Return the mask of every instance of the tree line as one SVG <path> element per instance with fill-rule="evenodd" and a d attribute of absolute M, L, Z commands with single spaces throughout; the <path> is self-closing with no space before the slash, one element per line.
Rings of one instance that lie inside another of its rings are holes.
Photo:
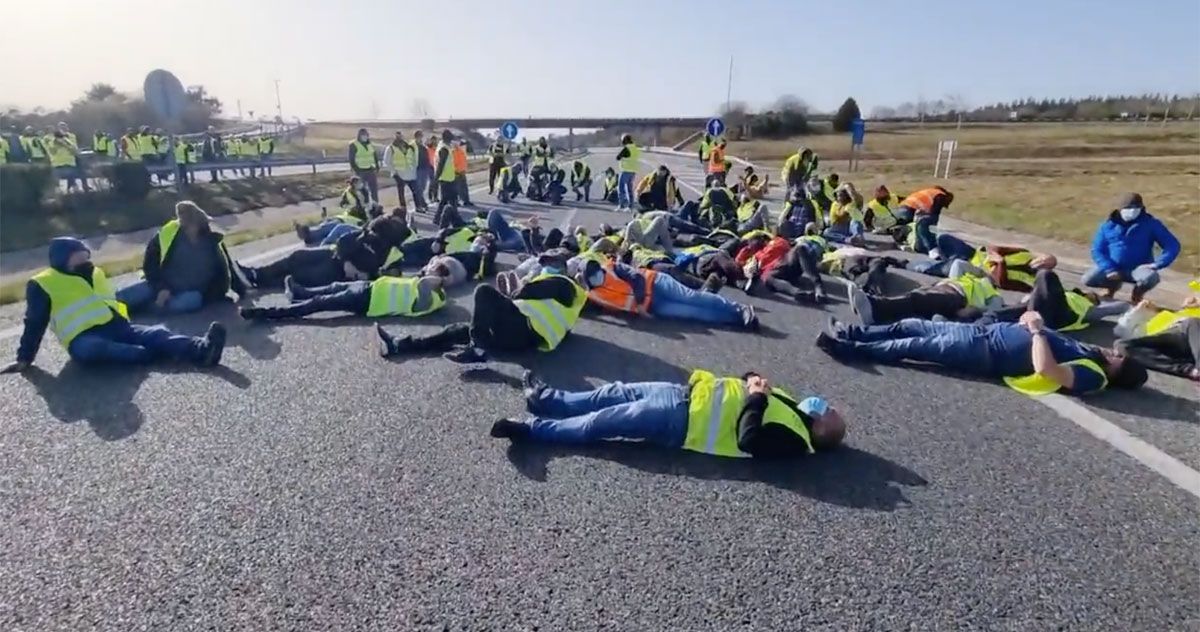
<path fill-rule="evenodd" d="M 914 119 L 918 118 L 956 120 L 960 115 L 966 121 L 1083 119 L 1088 120 L 1114 120 L 1146 118 L 1187 118 L 1200 113 L 1200 95 L 1141 94 L 1058 98 L 1026 98 L 974 107 L 968 106 L 963 98 L 954 95 L 928 100 L 902 103 L 896 106 L 880 106 L 871 109 L 871 119 Z"/>

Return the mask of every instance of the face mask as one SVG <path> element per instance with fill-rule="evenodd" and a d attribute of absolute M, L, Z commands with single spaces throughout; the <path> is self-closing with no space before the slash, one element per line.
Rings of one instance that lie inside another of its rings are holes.
<path fill-rule="evenodd" d="M 543 266 L 543 273 L 545 274 L 558 275 L 562 275 L 562 270 L 555 266 Z"/>
<path fill-rule="evenodd" d="M 601 286 L 604 282 L 605 277 L 605 273 L 602 271 L 598 271 L 592 275 L 587 279 L 589 287 L 593 287 L 593 288 Z"/>
<path fill-rule="evenodd" d="M 1120 209 L 1119 213 L 1121 218 L 1127 222 L 1132 221 L 1138 217 L 1142 211 L 1142 209 L 1137 207 L 1130 207 L 1126 208 Z"/>
<path fill-rule="evenodd" d="M 798 406 L 801 411 L 811 416 L 819 416 L 824 414 L 828 409 L 828 404 L 824 399 L 817 397 L 809 397 L 799 402 Z"/>

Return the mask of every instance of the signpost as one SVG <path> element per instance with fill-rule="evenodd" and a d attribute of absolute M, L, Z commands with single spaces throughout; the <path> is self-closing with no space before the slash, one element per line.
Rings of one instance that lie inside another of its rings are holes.
<path fill-rule="evenodd" d="M 852 120 L 850 129 L 852 142 L 848 168 L 852 172 L 857 170 L 860 162 L 860 156 L 865 137 L 865 121 L 860 118 Z"/>
<path fill-rule="evenodd" d="M 722 119 L 718 117 L 715 117 L 708 120 L 705 129 L 706 133 L 715 138 L 713 139 L 722 137 L 726 129 L 725 124 Z"/>
<path fill-rule="evenodd" d="M 939 141 L 937 148 L 937 154 L 935 158 L 934 177 L 939 177 L 938 174 L 941 166 L 942 154 L 946 155 L 942 178 L 948 179 L 950 171 L 952 157 L 957 145 L 957 141 L 950 139 L 944 139 Z"/>
<path fill-rule="evenodd" d="M 503 138 L 509 141 L 513 141 L 517 136 L 519 132 L 519 126 L 514 122 L 510 121 L 503 124 L 500 128 L 500 132 Z"/>

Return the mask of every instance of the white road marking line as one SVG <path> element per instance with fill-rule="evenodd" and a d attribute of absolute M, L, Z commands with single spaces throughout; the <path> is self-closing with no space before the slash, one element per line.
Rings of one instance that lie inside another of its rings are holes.
<path fill-rule="evenodd" d="M 1035 399 L 1054 411 L 1062 417 L 1071 421 L 1095 437 L 1105 442 L 1159 474 L 1180 488 L 1200 499 L 1200 473 L 1159 449 L 1100 416 L 1076 401 L 1063 395 L 1053 394 Z"/>
<path fill-rule="evenodd" d="M 249 264 L 253 265 L 287 253 L 300 247 L 299 242 L 276 248 L 244 258 L 236 258 L 239 263 Z M 2 341 L 19 336 L 23 331 L 23 325 L 15 325 L 0 330 L 0 341 Z M 482 193 L 486 188 L 486 184 L 470 189 L 471 193 Z M 574 219 L 574 209 L 573 209 L 566 219 L 568 223 Z M 565 224 L 562 232 L 566 232 Z M 253 242 L 246 242 L 249 244 L 255 243 Z"/>

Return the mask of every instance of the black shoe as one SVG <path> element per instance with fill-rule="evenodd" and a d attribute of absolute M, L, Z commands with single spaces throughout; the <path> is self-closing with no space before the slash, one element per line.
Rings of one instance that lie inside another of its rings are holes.
<path fill-rule="evenodd" d="M 473 346 L 466 346 L 444 354 L 443 357 L 455 363 L 467 365 L 483 365 L 487 363 L 489 359 L 485 351 Z"/>
<path fill-rule="evenodd" d="M 749 331 L 758 331 L 760 328 L 760 322 L 753 307 L 753 306 L 745 305 L 742 310 L 742 323 L 744 328 Z"/>
<path fill-rule="evenodd" d="M 284 293 L 290 302 L 294 302 L 306 299 L 310 297 L 306 289 L 294 280 L 293 276 L 289 275 L 284 278 Z"/>
<path fill-rule="evenodd" d="M 264 308 L 255 307 L 240 307 L 238 310 L 239 316 L 244 320 L 261 320 L 265 312 Z"/>
<path fill-rule="evenodd" d="M 841 322 L 834 316 L 830 315 L 826 321 L 824 329 L 825 333 L 834 338 L 840 340 L 847 340 L 849 337 L 849 332 L 847 326 Z"/>
<path fill-rule="evenodd" d="M 813 294 L 813 299 L 815 303 L 820 304 L 824 304 L 828 302 L 828 297 L 822 285 L 818 284 L 815 288 Z"/>
<path fill-rule="evenodd" d="M 745 280 L 742 285 L 742 288 L 745 293 L 749 295 L 753 295 L 756 291 L 759 285 L 757 277 L 752 277 Z"/>
<path fill-rule="evenodd" d="M 530 433 L 530 425 L 509 419 L 502 418 L 494 422 L 490 430 L 490 436 L 497 438 L 508 438 L 515 441 L 527 438 Z"/>
<path fill-rule="evenodd" d="M 253 287 L 258 287 L 259 285 L 257 275 L 257 269 L 253 268 L 247 267 L 239 263 L 234 263 L 237 265 L 246 281 Z"/>
<path fill-rule="evenodd" d="M 204 338 L 204 352 L 201 359 L 201 366 L 215 366 L 219 364 L 222 358 L 224 348 L 226 343 L 227 333 L 225 327 L 221 323 L 213 322 L 209 326 Z"/>
<path fill-rule="evenodd" d="M 526 400 L 527 408 L 532 412 L 537 401 L 541 394 L 548 386 L 544 381 L 531 370 L 525 370 L 522 376 L 523 394 Z"/>
<path fill-rule="evenodd" d="M 840 349 L 837 340 L 829 335 L 825 331 L 821 331 L 818 335 L 815 342 L 816 347 L 831 356 L 836 357 L 840 355 Z"/>
<path fill-rule="evenodd" d="M 717 294 L 724 285 L 724 280 L 718 275 L 712 272 L 706 279 L 701 289 L 701 291 L 709 293 Z"/>
<path fill-rule="evenodd" d="M 397 337 L 393 336 L 386 331 L 381 324 L 375 323 L 375 331 L 378 339 L 380 356 L 385 358 L 399 354 L 410 349 L 412 341 L 412 337 L 408 335 Z"/>
<path fill-rule="evenodd" d="M 811 305 L 818 304 L 815 293 L 802 290 L 797 290 L 793 297 L 796 302 L 802 305 Z"/>

